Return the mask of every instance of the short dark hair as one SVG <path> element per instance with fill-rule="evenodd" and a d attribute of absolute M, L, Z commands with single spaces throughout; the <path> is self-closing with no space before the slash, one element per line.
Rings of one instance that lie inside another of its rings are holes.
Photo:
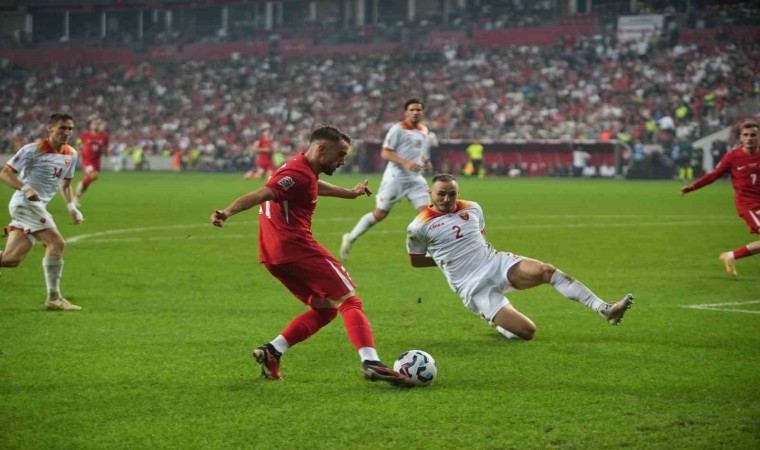
<path fill-rule="evenodd" d="M 67 113 L 62 113 L 58 112 L 60 113 L 53 113 L 50 117 L 47 125 L 51 125 L 59 122 L 60 121 L 74 120 L 73 116 Z"/>
<path fill-rule="evenodd" d="M 352 138 L 347 134 L 342 131 L 336 127 L 327 125 L 321 125 L 312 132 L 310 138 L 310 143 L 319 140 L 325 140 L 333 142 L 345 141 L 349 144 L 353 143 L 352 142 Z"/>
<path fill-rule="evenodd" d="M 436 174 L 432 179 L 431 185 L 432 184 L 439 181 L 446 182 L 456 181 L 456 179 L 453 175 L 444 173 L 440 174 Z"/>
<path fill-rule="evenodd" d="M 406 111 L 411 104 L 419 104 L 421 105 L 423 110 L 424 110 L 424 104 L 420 99 L 416 98 L 409 98 L 404 104 L 404 111 Z"/>
<path fill-rule="evenodd" d="M 741 130 L 745 129 L 746 128 L 760 128 L 760 122 L 759 122 L 755 120 L 749 120 L 742 122 L 739 128 Z"/>

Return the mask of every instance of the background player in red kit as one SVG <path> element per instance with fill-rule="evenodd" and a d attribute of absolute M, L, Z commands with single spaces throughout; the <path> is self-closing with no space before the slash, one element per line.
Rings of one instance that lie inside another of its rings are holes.
<path fill-rule="evenodd" d="M 740 136 L 741 146 L 727 153 L 721 160 L 716 168 L 691 184 L 682 188 L 680 192 L 682 196 L 687 193 L 705 186 L 713 182 L 725 174 L 730 174 L 732 183 L 735 193 L 734 198 L 736 208 L 740 217 L 744 219 L 750 229 L 750 233 L 760 234 L 760 122 L 754 121 L 748 121 L 740 124 Z M 730 276 L 737 276 L 734 260 L 760 253 L 760 239 L 732 251 L 721 253 L 720 258 L 723 262 L 726 270 Z"/>
<path fill-rule="evenodd" d="M 85 173 L 85 177 L 80 182 L 77 186 L 74 200 L 76 204 L 80 203 L 81 196 L 86 192 L 90 184 L 98 178 L 101 166 L 101 156 L 108 153 L 109 145 L 109 135 L 103 131 L 103 124 L 99 118 L 94 118 L 90 122 L 88 131 L 82 133 L 79 137 L 81 144 L 80 151 L 81 163 Z"/>
<path fill-rule="evenodd" d="M 312 215 L 317 205 L 318 195 L 352 199 L 365 194 L 372 195 L 366 180 L 351 189 L 336 186 L 318 179 L 320 173 L 332 175 L 336 169 L 344 164 L 351 142 L 350 137 L 334 127 L 322 126 L 312 132 L 308 150 L 278 169 L 264 186 L 235 200 L 225 210 L 215 210 L 211 216 L 212 225 L 221 227 L 228 217 L 259 205 L 259 258 L 272 275 L 278 279 L 300 300 L 311 309 L 297 317 L 273 340 L 255 349 L 252 355 L 261 366 L 263 377 L 281 381 L 279 362 L 281 355 L 294 345 L 305 340 L 334 319 L 340 310 L 350 340 L 360 354 L 363 376 L 371 381 L 382 380 L 396 385 L 409 386 L 409 379 L 382 364 L 375 348 L 372 329 L 362 309 L 362 302 L 355 294 L 355 285 L 343 266 L 313 237 L 311 230 Z"/>
<path fill-rule="evenodd" d="M 246 172 L 245 178 L 267 179 L 275 170 L 275 166 L 273 160 L 274 146 L 274 142 L 271 138 L 271 129 L 267 127 L 268 128 L 263 129 L 261 135 L 254 143 L 251 149 L 256 155 L 255 172 L 253 169 L 247 173 Z"/>

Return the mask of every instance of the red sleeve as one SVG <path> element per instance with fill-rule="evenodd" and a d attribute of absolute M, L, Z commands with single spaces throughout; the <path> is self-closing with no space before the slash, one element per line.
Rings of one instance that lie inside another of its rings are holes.
<path fill-rule="evenodd" d="M 732 153 L 727 153 L 720 161 L 717 167 L 694 182 L 689 187 L 689 191 L 696 190 L 712 183 L 722 176 L 730 173 L 731 165 L 731 157 Z"/>
<path fill-rule="evenodd" d="M 274 192 L 277 197 L 277 202 L 292 200 L 302 195 L 309 187 L 311 180 L 303 172 L 285 169 L 276 172 L 265 185 Z"/>

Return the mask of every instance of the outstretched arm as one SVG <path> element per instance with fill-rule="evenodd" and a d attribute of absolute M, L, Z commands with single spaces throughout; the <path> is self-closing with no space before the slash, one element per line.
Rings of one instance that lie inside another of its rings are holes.
<path fill-rule="evenodd" d="M 321 196 L 337 197 L 339 198 L 354 199 L 362 195 L 371 196 L 372 192 L 368 185 L 368 180 L 365 180 L 351 189 L 336 186 L 322 180 L 318 180 L 318 195 Z"/>
<path fill-rule="evenodd" d="M 728 158 L 724 158 L 715 169 L 700 178 L 689 185 L 682 187 L 680 191 L 681 196 L 705 186 L 711 184 L 723 175 L 730 173 L 730 164 L 725 160 Z"/>
<path fill-rule="evenodd" d="M 264 186 L 259 189 L 236 199 L 226 208 L 222 210 L 215 210 L 211 216 L 211 223 L 215 226 L 221 227 L 228 217 L 243 211 L 247 210 L 264 202 L 276 199 L 276 195 L 272 190 L 265 186 Z"/>

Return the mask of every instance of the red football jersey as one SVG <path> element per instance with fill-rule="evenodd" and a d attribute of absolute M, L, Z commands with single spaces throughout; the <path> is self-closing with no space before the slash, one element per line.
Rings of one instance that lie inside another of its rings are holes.
<path fill-rule="evenodd" d="M 272 156 L 274 145 L 274 141 L 270 139 L 260 138 L 258 139 L 259 151 L 257 154 L 257 165 L 263 163 L 272 163 Z"/>
<path fill-rule="evenodd" d="M 694 189 L 698 189 L 711 183 L 726 174 L 730 174 L 733 187 L 735 191 L 734 199 L 737 211 L 740 215 L 750 210 L 760 208 L 760 151 L 752 155 L 745 152 L 741 146 L 725 154 L 715 169 L 694 182 L 691 186 Z"/>
<path fill-rule="evenodd" d="M 92 161 L 98 161 L 102 154 L 106 153 L 109 145 L 109 136 L 106 132 L 94 133 L 87 131 L 80 135 L 79 139 L 81 140 L 82 146 L 80 150 L 80 154 L 83 162 Z"/>
<path fill-rule="evenodd" d="M 314 239 L 311 229 L 312 215 L 317 206 L 318 190 L 318 177 L 308 165 L 303 154 L 287 162 L 274 173 L 265 185 L 277 195 L 277 200 L 264 202 L 260 207 L 259 218 L 259 260 L 271 264 L 282 264 L 295 261 L 309 256 L 329 253 L 321 244 Z"/>

